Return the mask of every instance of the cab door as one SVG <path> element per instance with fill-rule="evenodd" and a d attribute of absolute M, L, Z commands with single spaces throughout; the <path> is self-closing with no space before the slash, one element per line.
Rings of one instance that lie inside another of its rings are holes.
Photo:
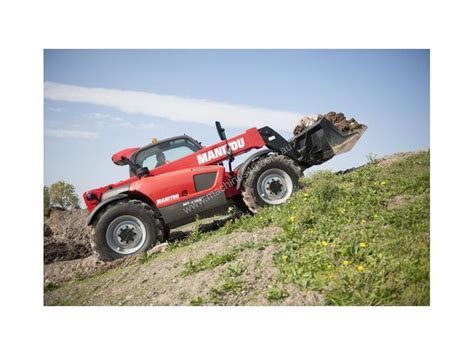
<path fill-rule="evenodd" d="M 143 178 L 131 184 L 130 191 L 136 191 L 150 198 L 159 210 L 165 223 L 172 228 L 194 221 L 196 217 L 205 218 L 226 210 L 228 206 L 224 191 L 224 176 L 225 170 L 223 166 L 211 165 L 212 166 L 199 167 L 180 170 Z"/>

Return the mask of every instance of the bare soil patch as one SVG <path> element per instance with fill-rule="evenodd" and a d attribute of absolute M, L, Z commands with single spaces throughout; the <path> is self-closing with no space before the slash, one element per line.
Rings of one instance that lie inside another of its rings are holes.
<path fill-rule="evenodd" d="M 44 223 L 44 263 L 48 264 L 60 261 L 71 260 L 85 258 L 93 254 L 90 244 L 90 237 L 92 232 L 91 228 L 86 225 L 86 221 L 88 212 L 86 210 L 76 209 L 69 211 L 54 209 L 46 212 Z"/>
<path fill-rule="evenodd" d="M 406 206 L 410 201 L 412 199 L 408 196 L 402 195 L 398 195 L 387 201 L 387 210 L 392 210 Z"/>

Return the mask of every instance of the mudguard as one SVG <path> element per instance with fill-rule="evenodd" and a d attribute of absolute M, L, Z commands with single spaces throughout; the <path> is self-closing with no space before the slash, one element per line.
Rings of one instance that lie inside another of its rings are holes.
<path fill-rule="evenodd" d="M 91 225 L 94 219 L 97 215 L 99 211 L 101 211 L 104 207 L 112 202 L 127 198 L 130 197 L 126 194 L 124 193 L 119 193 L 104 200 L 99 203 L 89 215 L 87 218 L 87 226 Z"/>
<path fill-rule="evenodd" d="M 268 154 L 272 152 L 273 151 L 269 149 L 265 149 L 255 153 L 245 160 L 245 161 L 235 168 L 238 172 L 236 189 L 240 189 L 241 185 L 242 182 L 245 177 L 245 173 L 248 167 L 252 162 L 261 158 L 268 155 Z"/>

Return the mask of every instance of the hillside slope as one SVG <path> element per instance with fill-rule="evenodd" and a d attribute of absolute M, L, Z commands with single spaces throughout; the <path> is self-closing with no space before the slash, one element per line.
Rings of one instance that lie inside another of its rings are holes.
<path fill-rule="evenodd" d="M 80 278 L 60 284 L 45 283 L 45 305 L 52 305 L 430 305 L 429 219 L 430 191 L 429 152 L 399 154 L 378 161 L 372 160 L 364 167 L 343 173 L 321 172 L 303 180 L 303 188 L 284 206 L 265 209 L 255 215 L 229 221 L 219 229 L 205 233 L 196 228 L 188 238 L 170 244 L 164 252 L 136 257 L 120 264 L 114 269 L 84 279 Z"/>

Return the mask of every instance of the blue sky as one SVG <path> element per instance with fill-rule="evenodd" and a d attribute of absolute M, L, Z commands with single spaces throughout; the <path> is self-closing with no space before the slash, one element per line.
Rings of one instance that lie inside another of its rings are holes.
<path fill-rule="evenodd" d="M 111 161 L 111 155 L 120 149 L 148 144 L 153 137 L 160 138 L 186 133 L 208 145 L 216 142 L 218 137 L 213 125 L 216 119 L 220 119 L 230 137 L 252 126 L 271 126 L 288 138 L 299 116 L 333 111 L 342 112 L 369 126 L 368 130 L 352 151 L 336 157 L 316 169 L 345 169 L 365 163 L 370 152 L 380 156 L 396 152 L 429 148 L 429 50 L 44 50 L 44 74 L 45 86 L 44 113 L 45 185 L 62 179 L 75 185 L 78 193 L 128 177 L 127 168 L 115 166 Z"/>

